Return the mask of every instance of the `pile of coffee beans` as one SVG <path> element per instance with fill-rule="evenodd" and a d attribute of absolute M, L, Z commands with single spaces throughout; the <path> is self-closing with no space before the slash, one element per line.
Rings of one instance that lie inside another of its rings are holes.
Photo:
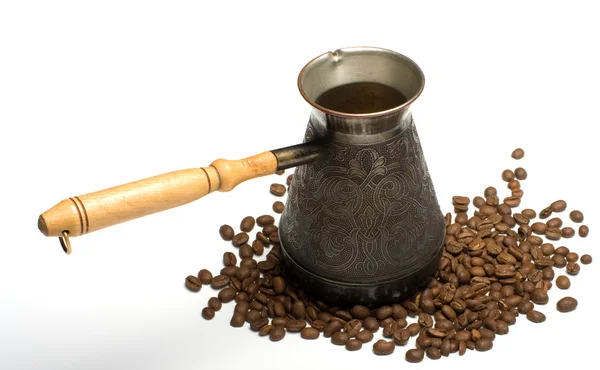
<path fill-rule="evenodd" d="M 489 351 L 497 335 L 506 335 L 521 316 L 536 324 L 547 320 L 542 307 L 548 303 L 553 281 L 561 291 L 572 286 L 569 277 L 565 275 L 555 276 L 562 268 L 570 276 L 579 274 L 580 264 L 592 263 L 592 256 L 580 256 L 565 246 L 555 246 L 552 242 L 575 237 L 575 228 L 563 225 L 563 219 L 555 216 L 567 210 L 566 200 L 556 200 L 538 212 L 529 208 L 514 212 L 520 205 L 524 194 L 520 182 L 527 178 L 527 171 L 519 166 L 514 170 L 506 169 L 500 174 L 511 194 L 501 199 L 497 189 L 491 186 L 472 199 L 466 196 L 453 196 L 454 215 L 446 213 L 446 236 L 438 269 L 425 288 L 415 293 L 410 299 L 380 307 L 338 307 L 309 296 L 289 283 L 283 275 L 281 248 L 275 219 L 272 215 L 247 216 L 240 222 L 239 233 L 230 225 L 224 225 L 218 230 L 222 239 L 231 242 L 238 254 L 226 250 L 223 255 L 223 267 L 217 276 L 205 269 L 187 277 L 184 283 L 189 290 L 198 292 L 205 284 L 220 292 L 209 300 L 201 315 L 209 321 L 224 303 L 236 302 L 230 325 L 239 328 L 246 324 L 260 336 L 268 336 L 271 341 L 280 341 L 289 333 L 297 333 L 306 340 L 316 340 L 322 336 L 350 351 L 360 350 L 364 344 L 374 340 L 374 334 L 381 330 L 384 339 L 375 340 L 371 347 L 376 355 L 390 355 L 399 347 L 405 346 L 411 337 L 415 337 L 416 348 L 405 351 L 405 360 L 412 363 L 421 362 L 425 356 L 433 360 L 456 353 L 462 357 L 468 350 Z M 557 302 L 558 312 L 569 312 L 576 309 L 578 302 L 574 297 L 565 296 Z M 286 185 L 275 183 L 270 186 L 270 192 L 277 197 L 285 196 Z M 580 210 L 572 210 L 568 216 L 573 223 L 582 223 L 585 217 Z M 280 201 L 274 201 L 272 208 L 275 213 L 283 212 L 285 205 Z M 513 159 L 521 159 L 526 154 L 521 148 L 512 152 Z M 579 237 L 586 237 L 590 229 L 582 224 L 578 231 Z M 287 179 L 288 187 L 292 179 L 291 174 Z M 257 226 L 259 231 L 250 236 Z M 474 212 L 468 213 L 472 205 Z"/>

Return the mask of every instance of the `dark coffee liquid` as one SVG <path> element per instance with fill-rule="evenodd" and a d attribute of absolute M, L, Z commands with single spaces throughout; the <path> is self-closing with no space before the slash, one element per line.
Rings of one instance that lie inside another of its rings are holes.
<path fill-rule="evenodd" d="M 372 82 L 358 82 L 335 87 L 325 92 L 317 98 L 316 103 L 324 107 L 338 112 L 359 114 L 372 113 L 387 110 L 398 106 L 408 101 L 401 92 L 393 88 L 383 84 Z"/>

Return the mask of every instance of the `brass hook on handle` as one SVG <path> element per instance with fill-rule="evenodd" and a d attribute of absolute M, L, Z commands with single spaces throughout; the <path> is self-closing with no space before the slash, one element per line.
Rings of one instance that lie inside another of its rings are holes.
<path fill-rule="evenodd" d="M 71 245 L 70 240 L 68 234 L 69 234 L 68 230 L 63 230 L 62 232 L 62 236 L 58 237 L 62 248 L 67 255 L 71 255 Z"/>

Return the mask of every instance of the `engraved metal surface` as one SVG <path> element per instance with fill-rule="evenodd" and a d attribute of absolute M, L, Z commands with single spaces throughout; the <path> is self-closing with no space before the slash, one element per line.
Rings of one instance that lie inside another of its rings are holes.
<path fill-rule="evenodd" d="M 366 284 L 401 278 L 415 273 L 438 254 L 442 243 L 444 223 L 414 124 L 410 116 L 407 128 L 395 137 L 376 144 L 360 145 L 326 139 L 324 150 L 318 160 L 297 168 L 290 186 L 286 209 L 281 218 L 280 235 L 287 254 L 296 264 L 318 276 L 340 282 Z M 304 141 L 319 139 L 322 134 L 309 122 Z"/>

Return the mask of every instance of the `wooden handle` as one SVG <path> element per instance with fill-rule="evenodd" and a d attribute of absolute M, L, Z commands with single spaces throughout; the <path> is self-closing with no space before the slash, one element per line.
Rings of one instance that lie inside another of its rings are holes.
<path fill-rule="evenodd" d="M 69 237 L 78 236 L 110 226 L 188 203 L 198 199 L 214 191 L 229 191 L 242 182 L 246 180 L 275 173 L 277 166 L 277 159 L 271 151 L 240 160 L 230 160 L 218 159 L 208 167 L 175 171 L 88 194 L 65 199 L 39 216 L 38 227 L 45 236 L 61 236 L 64 230 L 68 232 Z"/>

